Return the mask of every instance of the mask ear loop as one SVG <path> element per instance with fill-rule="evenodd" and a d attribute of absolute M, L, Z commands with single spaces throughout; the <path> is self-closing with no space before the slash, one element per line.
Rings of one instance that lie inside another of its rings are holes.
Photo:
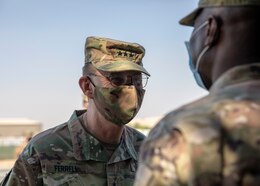
<path fill-rule="evenodd" d="M 199 66 L 201 59 L 205 53 L 206 53 L 209 48 L 209 46 L 206 46 L 202 51 L 199 56 L 197 60 L 196 69 L 198 71 Z"/>
<path fill-rule="evenodd" d="M 200 26 L 195 29 L 197 30 L 194 30 L 191 36 L 191 38 L 199 32 L 197 31 L 199 31 L 209 23 L 208 19 L 207 21 L 206 21 L 200 25 Z"/>
<path fill-rule="evenodd" d="M 195 69 L 198 71 L 199 66 L 201 59 L 206 52 L 209 48 L 209 46 L 206 46 L 199 55 L 197 61 Z M 195 35 L 204 27 L 208 24 L 209 24 L 209 21 L 208 20 L 203 23 L 198 27 L 197 28 L 192 34 L 191 37 L 190 41 L 194 36 Z"/>

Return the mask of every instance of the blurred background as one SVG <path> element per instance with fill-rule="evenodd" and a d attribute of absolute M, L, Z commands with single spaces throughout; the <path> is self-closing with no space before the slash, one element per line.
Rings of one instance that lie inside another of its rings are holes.
<path fill-rule="evenodd" d="M 78 85 L 78 79 L 80 78 L 84 61 L 84 47 L 86 36 L 98 36 L 139 43 L 145 47 L 146 53 L 143 61 L 146 68 L 151 73 L 142 107 L 135 119 L 130 124 L 147 134 L 157 121 L 166 114 L 182 105 L 206 94 L 206 92 L 197 86 L 189 69 L 188 62 L 188 55 L 183 42 L 189 39 L 192 28 L 179 25 L 177 21 L 196 7 L 198 1 L 165 0 L 161 1 L 153 0 L 110 1 L 102 0 L 79 0 L 75 1 L 67 0 L 47 0 L 43 1 L 27 0 L 22 1 L 16 0 L 0 0 L 0 55 L 1 59 L 0 67 L 0 178 L 11 167 L 14 160 L 19 152 L 31 137 L 39 132 L 67 121 L 74 110 L 84 109 L 84 98 Z"/>

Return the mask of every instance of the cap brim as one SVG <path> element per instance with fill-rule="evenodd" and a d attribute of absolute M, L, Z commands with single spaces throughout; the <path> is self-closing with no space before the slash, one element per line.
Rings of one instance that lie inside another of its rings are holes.
<path fill-rule="evenodd" d="M 97 69 L 104 71 L 110 72 L 114 72 L 129 71 L 137 71 L 142 72 L 149 76 L 150 76 L 150 75 L 145 68 L 135 63 L 127 61 L 120 61 L 114 62 L 113 60 L 113 63 L 111 63 L 101 66 L 97 67 Z"/>
<path fill-rule="evenodd" d="M 180 24 L 183 25 L 190 26 L 194 26 L 195 19 L 200 11 L 201 11 L 202 8 L 198 8 L 196 9 L 186 16 L 179 21 Z"/>

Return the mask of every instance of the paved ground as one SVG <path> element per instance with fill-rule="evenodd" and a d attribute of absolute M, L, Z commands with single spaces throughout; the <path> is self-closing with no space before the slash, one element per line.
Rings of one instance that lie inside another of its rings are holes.
<path fill-rule="evenodd" d="M 0 160 L 0 182 L 12 167 L 15 161 L 14 159 L 11 159 L 7 160 Z"/>

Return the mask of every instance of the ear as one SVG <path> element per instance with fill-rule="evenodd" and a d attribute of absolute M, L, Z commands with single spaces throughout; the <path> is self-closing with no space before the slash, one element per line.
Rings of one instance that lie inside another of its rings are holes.
<path fill-rule="evenodd" d="M 205 45 L 212 47 L 210 46 L 212 46 L 218 41 L 220 32 L 220 25 L 217 18 L 212 16 L 208 18 L 207 36 L 207 37 L 205 41 Z"/>
<path fill-rule="evenodd" d="M 93 97 L 93 88 L 90 81 L 88 77 L 86 77 L 82 76 L 79 80 L 78 82 L 81 89 L 84 94 L 85 95 L 90 99 L 94 98 Z"/>

